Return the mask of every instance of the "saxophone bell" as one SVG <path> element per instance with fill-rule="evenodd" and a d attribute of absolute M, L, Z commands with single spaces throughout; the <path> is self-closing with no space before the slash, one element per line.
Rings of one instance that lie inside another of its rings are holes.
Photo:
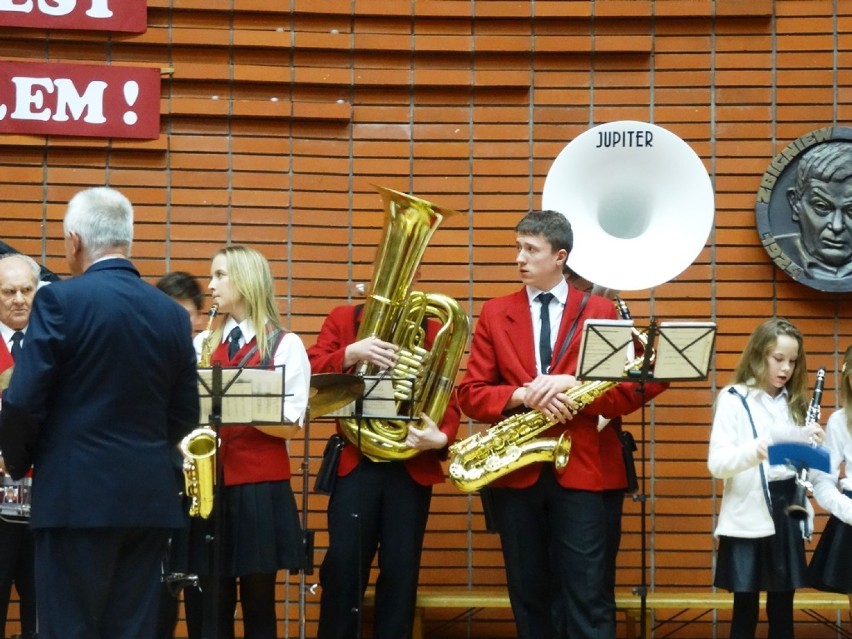
<path fill-rule="evenodd" d="M 213 509 L 216 466 L 215 456 L 218 445 L 218 439 L 214 430 L 203 427 L 194 430 L 181 441 L 180 448 L 184 458 L 183 470 L 186 482 L 186 494 L 191 500 L 189 511 L 189 516 L 197 516 L 205 519 L 209 517 Z"/>

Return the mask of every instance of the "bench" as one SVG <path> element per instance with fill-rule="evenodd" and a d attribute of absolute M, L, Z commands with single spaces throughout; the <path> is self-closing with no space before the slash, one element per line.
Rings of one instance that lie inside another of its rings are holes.
<path fill-rule="evenodd" d="M 503 590 L 471 590 L 458 588 L 454 589 L 426 589 L 418 591 L 412 639 L 424 639 L 424 618 L 426 608 L 460 610 L 457 615 L 443 623 L 448 626 L 468 619 L 485 609 L 510 609 L 509 595 Z M 650 639 L 652 630 L 658 629 L 665 624 L 678 624 L 663 637 L 667 636 L 678 629 L 703 617 L 713 610 L 729 609 L 733 608 L 733 596 L 726 592 L 649 592 L 646 597 L 646 613 L 652 611 L 669 611 L 669 615 L 652 626 L 651 615 L 647 615 L 645 637 Z M 824 611 L 846 611 L 849 607 L 849 599 L 846 595 L 818 592 L 797 592 L 794 601 L 794 609 L 803 611 L 816 621 L 833 626 L 835 622 L 824 615 Z M 640 596 L 631 592 L 616 592 L 616 610 L 624 614 L 626 639 L 636 639 L 641 636 L 642 601 Z M 374 593 L 370 590 L 365 597 L 364 608 L 372 608 L 375 602 Z M 838 633 L 847 636 L 852 636 L 843 629 L 838 628 Z M 765 594 L 761 594 L 761 607 L 765 607 Z"/>

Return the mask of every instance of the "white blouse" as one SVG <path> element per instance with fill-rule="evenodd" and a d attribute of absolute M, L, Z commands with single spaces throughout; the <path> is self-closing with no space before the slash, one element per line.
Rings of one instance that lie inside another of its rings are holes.
<path fill-rule="evenodd" d="M 840 491 L 845 490 L 852 490 L 852 480 L 849 476 L 839 479 L 840 466 L 845 462 L 847 474 L 852 472 L 852 435 L 847 425 L 846 411 L 842 408 L 832 413 L 827 422 L 826 429 L 825 446 L 829 449 L 831 457 L 831 473 L 826 473 L 814 470 L 809 471 L 809 477 L 813 483 L 813 493 L 817 502 L 821 507 L 847 524 L 852 525 L 852 500 Z"/>

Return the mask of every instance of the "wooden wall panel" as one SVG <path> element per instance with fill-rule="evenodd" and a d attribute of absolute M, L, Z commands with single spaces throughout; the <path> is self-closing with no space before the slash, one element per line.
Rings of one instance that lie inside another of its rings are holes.
<path fill-rule="evenodd" d="M 654 590 L 710 590 L 714 553 L 712 532 L 722 486 L 707 476 L 705 455 L 715 393 L 726 383 L 750 331 L 763 318 L 775 313 L 791 317 L 807 335 L 809 369 L 827 366 L 832 387 L 841 353 L 852 337 L 848 295 L 817 292 L 790 281 L 768 258 L 754 230 L 754 196 L 768 162 L 788 142 L 820 126 L 846 125 L 852 117 L 852 93 L 844 83 L 852 64 L 852 11 L 842 3 L 818 0 L 606 0 L 517 2 L 457 0 L 326 0 L 232 0 L 213 4 L 199 0 L 150 0 L 148 32 L 136 36 L 2 29 L 0 60 L 73 61 L 151 66 L 162 70 L 162 136 L 153 142 L 24 136 L 0 136 L 0 237 L 64 276 L 61 221 L 66 201 L 80 188 L 107 183 L 126 192 L 138 210 L 134 261 L 151 282 L 169 270 L 188 270 L 207 284 L 210 255 L 223 244 L 242 241 L 260 248 L 272 262 L 280 304 L 290 326 L 310 345 L 330 308 L 359 298 L 358 285 L 368 283 L 383 218 L 373 184 L 388 186 L 463 212 L 445 222 L 426 251 L 420 288 L 454 295 L 476 320 L 484 300 L 517 289 L 512 228 L 524 212 L 539 206 L 545 175 L 562 146 L 593 124 L 620 119 L 652 121 L 680 135 L 701 155 L 717 194 L 715 226 L 704 251 L 675 281 L 624 295 L 638 321 L 708 319 L 718 322 L 717 352 L 709 380 L 675 385 L 651 406 L 625 420 L 639 441 L 647 502 L 626 499 L 618 587 L 627 590 L 645 581 Z M 422 585 L 503 586 L 504 580 L 498 538 L 485 532 L 480 500 L 445 485 L 436 488 L 423 556 Z M 293 482 L 298 496 L 307 495 L 308 526 L 317 530 L 317 563 L 326 548 L 325 497 L 308 493 L 331 422 L 315 420 L 308 439 L 291 442 L 293 457 L 308 460 Z M 454 624 L 449 613 L 429 610 L 426 627 L 439 637 L 510 637 L 515 635 L 508 611 L 486 611 Z M 305 588 L 306 636 L 314 635 L 319 600 L 316 573 L 304 577 L 281 575 L 281 636 L 299 636 L 300 586 Z M 679 636 L 704 637 L 726 634 L 726 613 L 714 631 L 711 617 L 679 631 Z M 666 259 L 664 245 L 656 255 L 635 254 L 636 269 L 646 260 Z M 824 396 L 826 415 L 837 400 L 831 387 Z M 808 625 L 807 637 L 828 636 L 829 631 Z M 465 421 L 463 434 L 482 427 Z"/>

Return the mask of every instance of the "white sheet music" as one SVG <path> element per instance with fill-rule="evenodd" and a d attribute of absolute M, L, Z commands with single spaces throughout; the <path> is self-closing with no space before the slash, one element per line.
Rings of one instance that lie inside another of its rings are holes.
<path fill-rule="evenodd" d="M 631 355 L 633 320 L 619 320 L 595 319 L 585 321 L 580 351 L 580 359 L 577 369 L 577 379 L 592 378 L 612 379 L 624 376 L 626 363 Z"/>
<path fill-rule="evenodd" d="M 706 377 L 712 355 L 716 326 L 714 322 L 662 322 L 659 326 L 659 335 L 654 368 L 654 377 L 661 379 L 702 379 Z"/>
<path fill-rule="evenodd" d="M 364 376 L 365 388 L 361 409 L 364 416 L 380 418 L 393 418 L 398 417 L 396 410 L 396 403 L 394 399 L 394 390 L 391 378 L 386 378 Z M 345 418 L 353 416 L 357 412 L 356 402 L 352 402 L 338 410 L 328 414 L 329 416 Z"/>
<path fill-rule="evenodd" d="M 234 368 L 222 368 L 222 415 L 221 420 L 223 424 L 281 424 L 283 417 L 283 396 L 284 384 L 283 367 L 274 369 Z M 212 369 L 203 368 L 198 370 L 200 399 L 201 403 L 201 424 L 208 424 L 212 405 Z"/>

